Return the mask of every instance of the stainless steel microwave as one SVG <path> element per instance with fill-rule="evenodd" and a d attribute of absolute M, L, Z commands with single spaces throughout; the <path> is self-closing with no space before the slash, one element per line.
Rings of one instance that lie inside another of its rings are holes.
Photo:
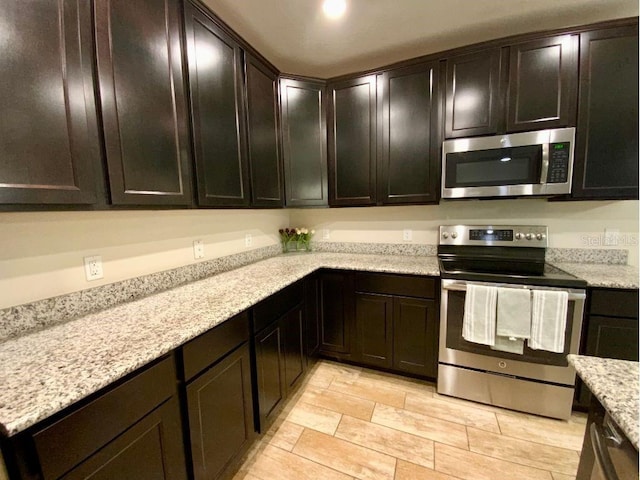
<path fill-rule="evenodd" d="M 442 161 L 442 186 L 441 197 L 445 199 L 491 197 L 545 196 L 571 193 L 575 137 L 575 128 L 561 128 L 494 136 L 447 140 L 443 142 Z"/>

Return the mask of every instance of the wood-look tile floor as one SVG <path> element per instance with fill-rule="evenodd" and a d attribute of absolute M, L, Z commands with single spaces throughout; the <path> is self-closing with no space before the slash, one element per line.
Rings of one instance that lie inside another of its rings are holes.
<path fill-rule="evenodd" d="M 304 382 L 289 401 L 270 429 L 249 452 L 234 480 L 340 480 L 345 479 L 378 480 L 410 480 L 417 479 L 440 480 L 575 480 L 587 416 L 576 412 L 569 421 L 554 420 L 438 395 L 434 384 L 322 360 L 312 367 Z"/>

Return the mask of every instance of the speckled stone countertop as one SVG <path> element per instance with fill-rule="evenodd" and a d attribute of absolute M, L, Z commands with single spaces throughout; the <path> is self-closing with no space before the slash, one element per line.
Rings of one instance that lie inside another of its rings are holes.
<path fill-rule="evenodd" d="M 611 288 L 636 289 L 639 287 L 639 271 L 637 267 L 626 265 L 598 264 L 553 262 L 554 266 L 585 280 L 589 286 Z"/>
<path fill-rule="evenodd" d="M 638 449 L 639 431 L 639 412 L 640 370 L 638 362 L 611 359 L 577 355 L 568 355 L 568 361 L 576 370 L 578 374 L 610 415 L 615 422 L 623 431 L 637 450 Z"/>
<path fill-rule="evenodd" d="M 432 257 L 330 253 L 309 253 L 277 256 L 211 277 L 85 316 L 44 330 L 0 343 L 0 433 L 10 436 L 20 432 L 185 343 L 319 268 L 328 268 L 438 276 L 437 258 Z"/>

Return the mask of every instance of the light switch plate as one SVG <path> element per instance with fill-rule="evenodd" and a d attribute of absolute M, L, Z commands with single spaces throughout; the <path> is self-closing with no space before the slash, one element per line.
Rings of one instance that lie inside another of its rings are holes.
<path fill-rule="evenodd" d="M 194 259 L 199 259 L 204 258 L 204 245 L 202 240 L 193 240 Z"/>
<path fill-rule="evenodd" d="M 103 269 L 101 256 L 98 255 L 94 256 L 84 257 L 85 276 L 88 281 L 91 281 L 103 278 Z"/>
<path fill-rule="evenodd" d="M 403 241 L 410 242 L 412 241 L 412 230 L 410 229 L 404 229 L 403 232 Z"/>
<path fill-rule="evenodd" d="M 252 235 L 250 234 L 246 234 L 245 237 L 245 247 L 249 247 L 252 246 Z"/>

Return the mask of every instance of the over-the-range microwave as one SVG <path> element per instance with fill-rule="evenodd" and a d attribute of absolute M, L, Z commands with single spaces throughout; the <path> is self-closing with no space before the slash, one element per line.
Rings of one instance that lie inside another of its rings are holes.
<path fill-rule="evenodd" d="M 445 199 L 491 197 L 545 196 L 571 193 L 575 137 L 575 128 L 561 128 L 493 136 L 447 140 L 443 142 L 442 159 L 442 184 L 441 197 Z"/>

